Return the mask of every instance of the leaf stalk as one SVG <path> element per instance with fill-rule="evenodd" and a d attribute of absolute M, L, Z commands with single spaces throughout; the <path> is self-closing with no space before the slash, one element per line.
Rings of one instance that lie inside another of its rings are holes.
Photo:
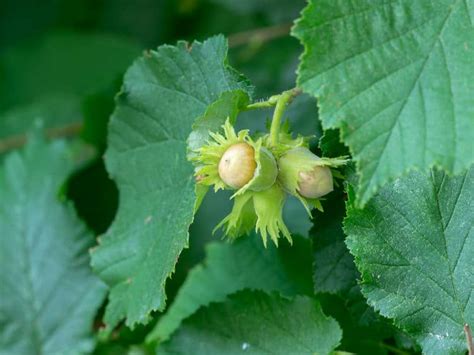
<path fill-rule="evenodd" d="M 465 332 L 468 349 L 468 355 L 474 355 L 474 350 L 473 339 L 471 329 L 469 325 L 465 323 L 464 328 L 464 332 Z"/>
<path fill-rule="evenodd" d="M 280 133 L 281 119 L 287 106 L 294 98 L 301 93 L 301 89 L 295 88 L 290 90 L 286 91 L 279 95 L 276 101 L 276 106 L 274 112 L 270 129 L 270 144 L 275 147 L 278 143 Z"/>

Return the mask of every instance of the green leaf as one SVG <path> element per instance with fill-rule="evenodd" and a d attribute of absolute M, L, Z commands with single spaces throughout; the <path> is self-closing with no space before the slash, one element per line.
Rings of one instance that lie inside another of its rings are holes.
<path fill-rule="evenodd" d="M 195 119 L 204 114 L 210 104 L 217 100 L 223 92 L 241 89 L 249 92 L 248 84 L 226 64 L 227 43 L 221 35 L 201 43 L 195 42 L 191 47 L 181 41 L 177 47 L 164 45 L 137 60 L 126 73 L 122 92 L 117 98 L 116 108 L 109 126 L 109 146 L 106 156 L 107 170 L 117 183 L 120 193 L 120 205 L 114 222 L 101 241 L 99 246 L 92 255 L 92 266 L 111 287 L 110 300 L 105 313 L 105 322 L 110 329 L 125 317 L 127 326 L 132 326 L 138 322 L 147 323 L 151 311 L 164 309 L 166 299 L 164 287 L 166 280 L 173 271 L 180 253 L 188 244 L 188 228 L 192 221 L 195 200 L 193 168 L 186 158 L 186 141 Z"/>
<path fill-rule="evenodd" d="M 474 301 L 473 297 L 474 273 L 474 236 L 473 232 L 474 210 L 474 167 L 460 177 L 450 177 L 435 170 L 428 174 L 415 172 L 383 188 L 363 210 L 355 209 L 352 190 L 348 207 L 348 216 L 345 222 L 345 230 L 349 236 L 347 242 L 362 276 L 362 290 L 371 305 L 383 315 L 394 319 L 395 324 L 414 336 L 427 354 L 462 353 L 467 350 L 463 328 L 464 324 L 474 324 Z"/>
<path fill-rule="evenodd" d="M 243 353 L 256 354 L 328 354 L 337 347 L 341 339 L 342 333 L 336 321 L 324 315 L 318 302 L 308 297 L 298 296 L 291 300 L 285 299 L 276 295 L 268 295 L 262 292 L 243 291 L 229 297 L 227 301 L 211 305 L 198 311 L 195 315 L 188 319 L 168 343 L 164 343 L 164 354 L 239 354 Z"/>
<path fill-rule="evenodd" d="M 182 321 L 197 311 L 201 306 L 216 302 L 223 301 L 228 295 L 247 288 L 268 291 L 277 291 L 286 296 L 291 296 L 299 294 L 312 294 L 311 276 L 309 272 L 311 267 L 311 242 L 295 235 L 293 247 L 284 242 L 278 249 L 272 244 L 264 248 L 259 236 L 254 234 L 249 236 L 237 239 L 234 243 L 212 243 L 207 246 L 207 257 L 204 263 L 197 266 L 189 272 L 188 276 L 166 314 L 160 318 L 155 328 L 148 337 L 147 341 L 165 341 L 177 329 Z"/>
<path fill-rule="evenodd" d="M 319 142 L 319 146 L 325 157 L 329 157 L 333 158 L 341 156 L 349 155 L 350 154 L 347 148 L 344 144 L 340 142 L 340 131 L 337 129 L 329 129 L 325 130 Z"/>
<path fill-rule="evenodd" d="M 324 212 L 318 211 L 314 211 L 314 228 L 310 231 L 313 238 L 314 252 L 313 274 L 314 280 L 314 289 L 316 293 L 324 292 L 331 293 L 337 293 L 346 291 L 355 286 L 358 273 L 352 257 L 345 244 L 345 236 L 342 227 L 342 223 L 345 213 L 343 195 L 340 193 L 333 193 L 323 204 Z"/>
<path fill-rule="evenodd" d="M 246 107 L 249 103 L 249 94 L 242 90 L 235 90 L 222 93 L 218 100 L 211 104 L 207 109 L 203 116 L 197 118 L 193 126 L 193 130 L 188 139 L 188 148 L 192 151 L 201 148 L 210 138 L 209 132 L 221 132 L 223 131 L 222 127 L 228 117 L 231 123 L 234 124 L 238 113 Z"/>
<path fill-rule="evenodd" d="M 383 347 L 382 341 L 394 333 L 385 320 L 374 312 L 367 304 L 356 283 L 358 272 L 355 266 L 353 257 L 350 253 L 345 243 L 345 235 L 343 231 L 343 219 L 345 214 L 344 197 L 343 193 L 338 190 L 328 196 L 327 200 L 323 202 L 324 212 L 314 211 L 314 226 L 311 232 L 314 248 L 313 276 L 314 284 L 314 290 L 321 301 L 325 313 L 335 318 L 338 322 L 343 331 L 344 335 L 341 346 L 337 349 L 359 354 L 385 354 L 388 352 Z"/>
<path fill-rule="evenodd" d="M 414 168 L 425 170 L 435 165 L 455 174 L 464 171 L 473 163 L 472 140 L 474 133 L 474 107 L 471 102 L 474 89 L 474 72 L 471 67 L 474 60 L 474 36 L 472 9 L 462 0 L 375 1 L 359 0 L 351 1 L 311 0 L 292 33 L 306 46 L 298 74 L 298 86 L 319 99 L 320 115 L 324 128 L 340 128 L 343 141 L 350 149 L 360 174 L 360 187 L 357 192 L 357 204 L 363 206 L 381 186 Z"/>
<path fill-rule="evenodd" d="M 84 353 L 92 351 L 94 344 L 91 334 L 93 319 L 105 296 L 106 286 L 90 271 L 88 249 L 95 240 L 76 216 L 71 205 L 60 201 L 57 196 L 59 190 L 76 165 L 82 151 L 62 141 L 47 144 L 35 135 L 21 151 L 12 153 L 6 157 L 4 166 L 0 170 L 0 194 L 2 203 L 0 207 L 0 267 L 2 271 L 0 275 L 1 292 L 0 303 L 0 347 L 5 354 L 41 354 Z"/>

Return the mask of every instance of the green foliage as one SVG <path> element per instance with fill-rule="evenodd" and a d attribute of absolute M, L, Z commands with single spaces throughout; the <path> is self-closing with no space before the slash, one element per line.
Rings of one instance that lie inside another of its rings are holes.
<path fill-rule="evenodd" d="M 424 352 L 429 354 L 452 353 L 462 353 L 466 348 L 463 326 L 474 322 L 474 305 L 472 297 L 474 281 L 474 237 L 472 225 L 474 213 L 473 202 L 474 196 L 474 167 L 459 177 L 450 177 L 438 171 L 432 171 L 428 174 L 417 172 L 399 179 L 383 188 L 363 210 L 358 210 L 354 204 L 354 193 L 352 189 L 348 207 L 348 216 L 345 222 L 345 229 L 349 236 L 347 243 L 362 274 L 362 290 L 369 303 L 383 315 L 394 319 L 396 324 L 414 336 L 423 347 Z"/>
<path fill-rule="evenodd" d="M 386 342 L 390 342 L 397 332 L 386 320 L 376 314 L 371 307 L 367 305 L 364 298 L 360 292 L 358 287 L 353 287 L 337 295 L 321 294 L 317 297 L 319 298 L 324 312 L 335 319 L 342 329 L 343 333 L 341 344 L 338 348 L 340 350 L 358 354 L 388 354 L 390 349 Z"/>
<path fill-rule="evenodd" d="M 473 317 L 474 257 L 474 207 L 473 8 L 472 0 L 399 0 L 308 1 L 252 0 L 44 0 L 40 8 L 31 0 L 4 0 L 0 6 L 0 275 L 0 354 L 269 354 L 466 354 Z M 245 130 L 246 143 L 233 167 L 219 169 L 223 155 L 236 141 L 221 145 L 224 122 L 228 132 Z M 338 169 L 316 167 L 316 162 L 337 162 L 342 155 L 354 161 Z M 269 231 L 276 240 L 278 226 L 292 242 L 261 243 Z M 41 120 L 46 139 L 30 128 Z M 222 222 L 232 241 L 220 240 Z M 215 193 L 205 181 L 224 188 Z"/>
<path fill-rule="evenodd" d="M 197 117 L 192 127 L 193 129 L 188 138 L 188 148 L 190 156 L 195 156 L 195 151 L 203 146 L 210 138 L 209 132 L 217 132 L 221 130 L 227 119 L 233 124 L 235 121 L 240 111 L 244 110 L 249 103 L 250 98 L 247 93 L 241 90 L 230 91 L 225 92 L 213 103 L 209 106 L 203 116 Z"/>
<path fill-rule="evenodd" d="M 212 243 L 207 246 L 207 256 L 204 264 L 200 264 L 190 271 L 177 296 L 165 315 L 158 321 L 157 325 L 148 337 L 149 341 L 165 341 L 177 329 L 182 320 L 190 316 L 200 308 L 214 302 L 224 301 L 227 296 L 239 290 L 248 289 L 262 290 L 268 292 L 277 291 L 286 296 L 292 296 L 300 294 L 312 294 L 312 288 L 311 277 L 308 272 L 311 264 L 310 247 L 309 241 L 299 237 L 295 237 L 293 247 L 285 243 L 279 249 L 272 244 L 265 249 L 256 235 L 251 235 L 245 238 L 239 239 L 232 244 L 226 243 Z"/>
<path fill-rule="evenodd" d="M 262 292 L 256 292 L 244 291 L 229 297 L 226 302 L 214 304 L 202 309 L 188 320 L 164 347 L 163 354 L 239 354 L 243 352 L 254 354 L 270 353 L 275 354 L 305 354 L 309 353 L 328 354 L 337 347 L 342 335 L 339 327 L 333 319 L 324 315 L 319 304 L 316 300 L 302 296 L 289 300 L 276 295 L 268 295 Z"/>
<path fill-rule="evenodd" d="M 349 146 L 360 173 L 360 187 L 357 191 L 357 204 L 363 206 L 380 186 L 414 168 L 426 170 L 435 164 L 453 173 L 460 173 L 473 163 L 472 140 L 474 133 L 474 107 L 471 102 L 474 89 L 473 53 L 474 31 L 472 23 L 472 11 L 465 1 L 451 0 L 395 2 L 358 0 L 350 2 L 326 0 L 311 0 L 293 31 L 304 45 L 305 51 L 299 69 L 298 84 L 304 91 L 318 97 L 323 128 L 340 128 L 343 140 Z"/>
<path fill-rule="evenodd" d="M 340 142 L 340 134 L 339 130 L 335 129 L 326 129 L 324 133 L 319 142 L 320 149 L 322 150 L 324 156 L 334 157 L 337 156 L 348 155 L 350 154 L 346 146 Z"/>
<path fill-rule="evenodd" d="M 147 322 L 151 311 L 164 309 L 166 297 L 164 289 L 166 280 L 172 273 L 180 253 L 188 244 L 188 228 L 192 221 L 195 201 L 193 168 L 186 158 L 186 140 L 191 131 L 194 120 L 203 114 L 211 103 L 217 100 L 223 92 L 238 89 L 248 90 L 248 84 L 226 64 L 227 45 L 225 39 L 219 35 L 202 43 L 196 42 L 189 46 L 181 41 L 177 47 L 163 46 L 137 60 L 126 73 L 122 90 L 117 99 L 117 105 L 109 127 L 109 144 L 106 157 L 107 169 L 118 185 L 120 196 L 119 210 L 113 224 L 101 240 L 100 245 L 92 255 L 92 266 L 111 287 L 105 318 L 106 325 L 112 327 L 125 317 L 127 326 Z"/>
<path fill-rule="evenodd" d="M 2 272 L 0 276 L 1 291 L 0 304 L 0 352 L 4 354 L 40 354 L 85 353 L 93 350 L 92 322 L 106 292 L 106 287 L 89 269 L 88 249 L 93 243 L 93 238 L 75 214 L 72 206 L 59 198 L 58 193 L 65 180 L 84 157 L 84 147 L 58 141 L 48 144 L 36 132 L 21 151 L 8 154 L 0 171 L 0 192 L 2 204 L 0 208 L 0 265 Z"/>

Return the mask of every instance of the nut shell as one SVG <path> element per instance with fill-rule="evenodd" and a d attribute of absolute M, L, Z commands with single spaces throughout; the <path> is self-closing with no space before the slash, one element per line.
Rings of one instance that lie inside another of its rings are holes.
<path fill-rule="evenodd" d="M 244 143 L 238 143 L 233 145 L 226 150 L 222 156 L 218 168 L 218 172 L 220 177 L 225 184 L 234 189 L 239 189 L 248 183 L 254 176 L 257 165 L 255 158 L 255 153 L 254 148 L 247 143 L 243 142 Z"/>
<path fill-rule="evenodd" d="M 303 197 L 311 199 L 319 198 L 334 190 L 333 183 L 333 179 L 332 174 L 330 168 L 323 166 L 315 166 L 312 171 L 304 172 L 299 172 L 298 187 L 298 191 Z"/>

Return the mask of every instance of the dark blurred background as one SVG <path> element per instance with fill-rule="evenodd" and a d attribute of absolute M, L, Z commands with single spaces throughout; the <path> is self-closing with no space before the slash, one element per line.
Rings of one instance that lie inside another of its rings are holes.
<path fill-rule="evenodd" d="M 146 49 L 152 49 L 162 44 L 175 44 L 177 40 L 201 40 L 221 32 L 229 38 L 229 63 L 247 76 L 256 87 L 254 99 L 264 98 L 295 86 L 297 61 L 303 50 L 298 41 L 289 35 L 290 28 L 305 4 L 304 0 L 52 0 L 0 0 L 0 161 L 5 153 L 22 145 L 28 131 L 35 120 L 41 120 L 48 135 L 52 137 L 81 137 L 98 150 L 97 158 L 71 178 L 66 188 L 69 198 L 73 200 L 79 214 L 91 229 L 98 235 L 106 231 L 114 216 L 119 198 L 115 185 L 107 176 L 102 157 L 106 147 L 107 122 L 114 106 L 114 96 L 120 89 L 122 75 L 135 58 Z M 207 197 L 191 229 L 190 246 L 181 256 L 175 276 L 168 285 L 168 293 L 172 298 L 187 270 L 203 258 L 205 242 L 220 238 L 212 235 L 212 229 L 231 208 L 224 193 Z M 304 95 L 297 98 L 287 113 L 291 126 L 298 133 L 319 137 L 316 102 Z M 306 235 L 311 225 L 306 214 L 298 203 L 289 203 L 284 215 L 292 232 Z M 262 131 L 272 111 L 246 112 L 240 116 L 238 126 Z"/>

